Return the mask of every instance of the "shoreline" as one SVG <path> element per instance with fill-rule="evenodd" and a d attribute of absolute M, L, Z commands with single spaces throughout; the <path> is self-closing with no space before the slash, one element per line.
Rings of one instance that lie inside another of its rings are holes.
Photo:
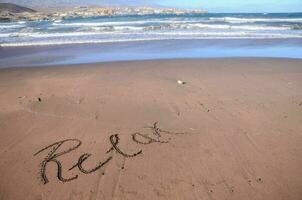
<path fill-rule="evenodd" d="M 19 47 L 0 48 L 0 68 L 14 67 L 31 66 L 61 65 L 64 64 L 83 64 L 104 62 L 121 61 L 149 60 L 170 59 L 180 58 L 184 59 L 213 58 L 260 57 L 265 57 L 302 58 L 301 39 L 265 39 L 261 40 L 245 39 L 237 39 L 233 40 L 229 39 L 221 40 L 176 40 L 141 42 L 135 42 L 99 44 L 66 45 L 58 46 Z"/>
<path fill-rule="evenodd" d="M 107 61 L 91 63 L 84 63 L 70 64 L 52 65 L 30 66 L 16 66 L 12 67 L 0 68 L 0 72 L 3 71 L 8 71 L 33 69 L 41 69 L 62 68 L 78 68 L 89 67 L 87 68 L 93 67 L 91 68 L 98 67 L 103 67 L 109 65 L 130 64 L 134 64 L 158 62 L 158 63 L 165 62 L 193 62 L 222 61 L 234 61 L 238 62 L 255 61 L 295 61 L 299 62 L 302 61 L 302 58 L 297 58 L 275 57 L 215 57 L 211 58 L 205 57 L 207 58 L 167 58 L 159 59 L 137 60 L 127 60 Z"/>
<path fill-rule="evenodd" d="M 19 45 L 13 46 L 15 45 L 9 46 L 11 45 L 5 46 L 0 46 L 0 48 L 6 49 L 15 48 L 35 48 L 42 47 L 40 48 L 67 46 L 81 46 L 92 45 L 121 44 L 126 43 L 124 44 L 146 43 L 150 42 L 181 41 L 179 42 L 186 41 L 197 41 L 202 42 L 206 44 L 209 44 L 216 41 L 223 41 L 227 42 L 238 41 L 253 41 L 253 40 L 258 42 L 261 41 L 265 41 L 264 45 L 268 45 L 267 42 L 272 42 L 270 43 L 274 44 L 273 42 L 277 41 L 281 41 L 283 44 L 285 40 L 291 43 L 293 41 L 297 41 L 301 42 L 302 41 L 302 37 L 284 37 L 268 38 L 246 37 L 247 38 L 241 37 L 220 37 L 222 38 L 216 37 L 211 38 L 207 37 L 209 38 L 180 38 L 175 39 L 157 38 L 133 40 L 109 41 L 82 42 L 78 43 L 53 43 L 55 44 L 47 43 L 43 43 L 35 45 L 35 44 L 22 45 L 18 46 Z M 297 46 L 300 44 L 296 44 Z"/>

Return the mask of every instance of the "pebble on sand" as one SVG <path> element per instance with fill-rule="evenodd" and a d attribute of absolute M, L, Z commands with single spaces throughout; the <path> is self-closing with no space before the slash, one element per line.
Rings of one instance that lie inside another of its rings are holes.
<path fill-rule="evenodd" d="M 177 83 L 181 85 L 187 84 L 186 83 L 186 82 L 179 80 L 177 80 Z"/>

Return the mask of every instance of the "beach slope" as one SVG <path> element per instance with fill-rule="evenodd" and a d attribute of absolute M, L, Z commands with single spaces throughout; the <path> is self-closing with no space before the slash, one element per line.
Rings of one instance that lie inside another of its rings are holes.
<path fill-rule="evenodd" d="M 10 200 L 15 199 L 141 199 L 205 199 L 231 199 L 300 200 L 302 193 L 302 61 L 286 59 L 231 58 L 225 59 L 175 60 L 122 62 L 69 66 L 0 69 L 0 199 Z"/>

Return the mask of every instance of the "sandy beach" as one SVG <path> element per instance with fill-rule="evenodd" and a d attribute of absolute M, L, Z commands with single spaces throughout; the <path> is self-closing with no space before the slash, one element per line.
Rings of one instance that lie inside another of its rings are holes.
<path fill-rule="evenodd" d="M 74 199 L 100 199 L 104 200 L 119 199 L 139 200 L 170 199 L 188 200 L 193 199 L 214 200 L 229 199 L 248 200 L 299 200 L 302 196 L 302 60 L 295 59 L 242 58 L 230 58 L 226 59 L 204 59 L 119 62 L 67 66 L 0 69 L 0 200 L 37 199 L 61 200 Z"/>

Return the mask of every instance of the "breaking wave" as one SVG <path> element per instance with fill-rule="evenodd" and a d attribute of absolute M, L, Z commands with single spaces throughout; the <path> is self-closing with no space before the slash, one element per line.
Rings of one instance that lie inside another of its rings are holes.
<path fill-rule="evenodd" d="M 71 44 L 94 43 L 119 42 L 127 42 L 178 39 L 247 39 L 254 38 L 258 39 L 277 38 L 302 38 L 302 14 L 297 14 L 293 15 L 287 14 L 218 14 L 174 15 L 169 16 L 163 15 L 137 16 L 107 17 L 59 20 L 26 22 L 22 21 L 13 23 L 0 23 L 0 47 L 17 46 L 48 45 Z"/>

